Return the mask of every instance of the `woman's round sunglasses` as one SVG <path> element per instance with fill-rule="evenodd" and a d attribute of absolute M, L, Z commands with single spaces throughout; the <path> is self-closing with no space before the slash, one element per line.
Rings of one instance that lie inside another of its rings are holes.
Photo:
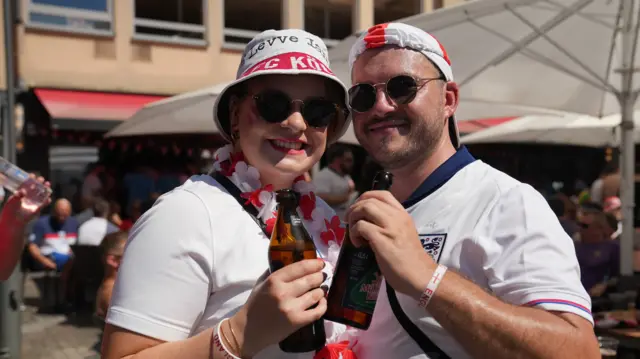
<path fill-rule="evenodd" d="M 304 100 L 292 100 L 286 93 L 276 90 L 266 90 L 258 94 L 252 96 L 255 102 L 258 114 L 267 122 L 272 123 L 279 123 L 287 119 L 294 109 L 294 103 L 298 102 L 300 105 L 300 112 L 308 126 L 316 128 L 326 128 L 339 115 L 348 116 L 348 110 L 333 101 L 324 98 L 318 97 L 309 98 Z"/>
<path fill-rule="evenodd" d="M 377 88 L 382 86 L 385 93 L 388 99 L 393 101 L 396 105 L 404 105 L 409 103 L 415 98 L 418 91 L 429 82 L 435 80 L 446 80 L 443 76 L 432 78 L 418 79 L 408 75 L 399 75 L 389 79 L 386 83 L 378 83 L 374 84 L 364 83 L 357 84 L 351 87 L 348 92 L 349 98 L 349 105 L 352 110 L 356 112 L 367 112 L 373 108 L 377 99 Z"/>

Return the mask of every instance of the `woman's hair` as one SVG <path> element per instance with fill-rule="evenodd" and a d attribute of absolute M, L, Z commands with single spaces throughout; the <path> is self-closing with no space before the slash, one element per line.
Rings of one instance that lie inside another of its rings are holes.
<path fill-rule="evenodd" d="M 327 137 L 329 141 L 335 136 L 334 134 L 346 119 L 348 115 L 348 107 L 343 96 L 345 90 L 337 83 L 329 79 L 325 79 L 325 84 L 326 92 L 330 100 L 335 101 L 340 107 L 342 113 L 338 113 L 334 121 L 331 122 L 327 130 Z"/>

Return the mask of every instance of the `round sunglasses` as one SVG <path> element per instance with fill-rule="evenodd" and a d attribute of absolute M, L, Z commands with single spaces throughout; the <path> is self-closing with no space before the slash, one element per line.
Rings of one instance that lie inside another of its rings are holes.
<path fill-rule="evenodd" d="M 319 97 L 314 97 L 303 100 L 292 100 L 286 93 L 276 90 L 266 90 L 258 94 L 252 96 L 255 102 L 258 113 L 265 122 L 274 123 L 279 123 L 287 119 L 294 110 L 294 103 L 299 103 L 299 110 L 301 114 L 308 126 L 321 129 L 329 126 L 331 122 L 341 114 L 348 117 L 348 111 L 338 104 L 330 100 Z"/>
<path fill-rule="evenodd" d="M 361 83 L 357 84 L 351 87 L 348 92 L 349 98 L 349 105 L 352 110 L 356 112 L 367 112 L 373 108 L 377 99 L 377 88 L 382 87 L 388 99 L 398 105 L 405 105 L 411 102 L 415 98 L 418 91 L 430 81 L 439 80 L 447 80 L 443 77 L 419 79 L 408 75 L 399 75 L 389 79 L 386 83 L 375 83 L 377 84 Z"/>

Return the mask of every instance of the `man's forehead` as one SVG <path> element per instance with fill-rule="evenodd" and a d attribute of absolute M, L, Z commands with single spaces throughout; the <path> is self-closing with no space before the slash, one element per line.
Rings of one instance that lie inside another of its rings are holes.
<path fill-rule="evenodd" d="M 352 83 L 357 83 L 368 82 L 372 83 L 385 82 L 390 78 L 402 74 L 406 74 L 421 77 L 429 77 L 438 76 L 438 70 L 424 55 L 411 49 L 401 48 L 394 46 L 389 46 L 382 48 L 368 50 L 361 54 L 355 61 L 352 72 Z"/>

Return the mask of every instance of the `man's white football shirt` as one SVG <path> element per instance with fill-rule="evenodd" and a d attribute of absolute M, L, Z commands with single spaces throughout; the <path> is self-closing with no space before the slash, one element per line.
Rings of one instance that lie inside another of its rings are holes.
<path fill-rule="evenodd" d="M 436 261 L 453 269 L 507 303 L 573 313 L 592 322 L 590 297 L 580 283 L 580 271 L 572 240 L 565 232 L 544 198 L 536 190 L 477 160 L 464 147 L 432 173 L 403 205 L 414 219 L 423 247 Z M 383 359 L 428 358 L 398 322 L 393 313 L 383 283 L 370 328 L 360 333 L 354 349 L 359 359 Z M 470 357 L 413 298 L 397 293 L 398 301 L 407 315 L 429 338 L 452 358 L 466 358 Z"/>

